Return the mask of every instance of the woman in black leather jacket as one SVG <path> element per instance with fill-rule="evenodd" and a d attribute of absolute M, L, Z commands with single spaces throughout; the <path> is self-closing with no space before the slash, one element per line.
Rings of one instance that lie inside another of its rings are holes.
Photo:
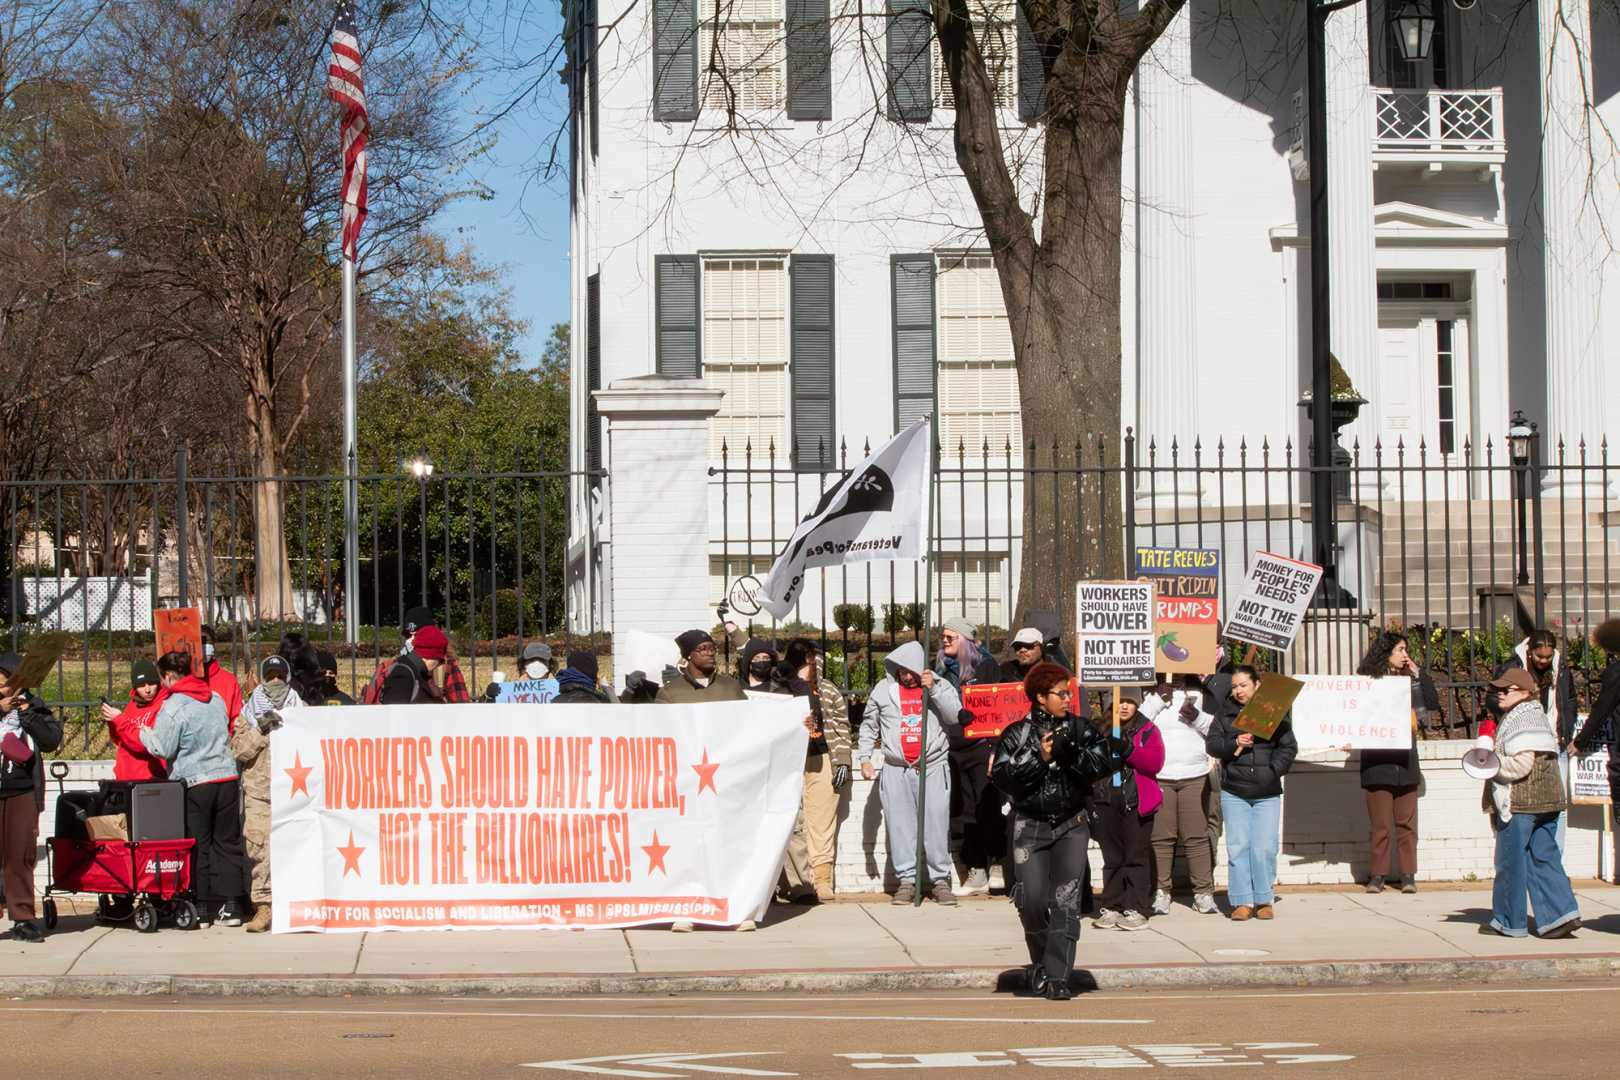
<path fill-rule="evenodd" d="M 1003 731 L 992 761 L 991 780 L 1013 805 L 1012 849 L 1015 877 L 1013 892 L 1031 958 L 1028 976 L 1029 989 L 1052 1000 L 1068 1000 L 1078 938 L 1089 835 L 1086 822 L 1086 804 L 1092 782 L 1122 766 L 1121 746 L 1071 713 L 1070 671 L 1054 663 L 1036 664 L 1023 682 L 1033 707 L 1028 715 Z"/>

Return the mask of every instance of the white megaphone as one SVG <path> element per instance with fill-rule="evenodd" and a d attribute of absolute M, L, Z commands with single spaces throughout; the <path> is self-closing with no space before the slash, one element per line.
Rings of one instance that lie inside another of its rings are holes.
<path fill-rule="evenodd" d="M 1486 781 L 1493 779 L 1499 772 L 1501 765 L 1500 757 L 1492 750 L 1482 746 L 1477 746 L 1464 753 L 1462 760 L 1462 768 L 1466 775 L 1475 780 Z"/>

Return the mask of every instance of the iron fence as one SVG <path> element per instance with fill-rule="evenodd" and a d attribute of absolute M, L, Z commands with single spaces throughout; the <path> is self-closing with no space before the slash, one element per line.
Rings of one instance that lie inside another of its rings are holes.
<path fill-rule="evenodd" d="M 292 630 L 340 658 L 340 683 L 358 688 L 370 680 L 374 660 L 398 651 L 403 612 L 416 605 L 430 606 L 451 638 L 469 684 L 476 692 L 498 668 L 511 672 L 521 643 L 542 638 L 558 649 L 601 644 L 602 584 L 595 579 L 593 513 L 581 513 L 585 553 L 569 552 L 570 509 L 605 484 L 601 474 L 519 466 L 508 470 L 362 474 L 358 478 L 360 615 L 353 637 L 344 622 L 343 474 L 303 470 L 279 477 L 190 474 L 183 450 L 168 478 L 65 478 L 0 482 L 0 534 L 5 536 L 3 618 L 10 651 L 21 652 L 47 632 L 67 635 L 66 651 L 39 694 L 63 714 L 69 729 L 62 755 L 97 755 L 107 750 L 100 701 L 127 701 L 130 662 L 151 653 L 154 608 L 196 606 L 215 630 L 220 661 L 244 676 Z"/>
<path fill-rule="evenodd" d="M 1468 733 L 1482 710 L 1484 685 L 1529 629 L 1546 626 L 1561 635 L 1584 702 L 1590 699 L 1604 659 L 1587 641 L 1592 626 L 1620 613 L 1620 473 L 1609 459 L 1607 441 L 1555 445 L 1547 456 L 1535 440 L 1488 440 L 1438 450 L 1424 442 L 1337 450 L 1333 467 L 1305 461 L 1291 442 L 1142 445 L 1128 430 L 1117 455 L 1105 441 L 939 451 L 933 484 L 932 564 L 880 563 L 815 570 L 790 618 L 761 625 L 779 636 L 806 634 L 819 639 L 845 689 L 858 693 L 876 680 L 881 653 L 930 622 L 965 616 L 999 657 L 1016 626 L 1054 624 L 1079 581 L 1121 576 L 1136 545 L 1219 549 L 1221 597 L 1233 597 L 1256 551 L 1311 558 L 1311 481 L 1318 469 L 1331 469 L 1334 488 L 1338 595 L 1321 592 L 1292 651 L 1259 657 L 1274 671 L 1353 672 L 1374 631 L 1393 626 L 1407 629 L 1415 657 L 1435 675 L 1446 705 L 1436 734 Z M 723 450 L 711 476 L 711 589 L 718 607 L 736 576 L 763 573 L 800 518 L 871 449 L 840 444 L 837 469 L 801 469 L 774 450 Z M 1030 529 L 1045 533 L 1057 555 L 1048 576 L 1020 602 L 1023 540 Z M 932 573 L 933 611 L 922 612 L 927 573 Z"/>

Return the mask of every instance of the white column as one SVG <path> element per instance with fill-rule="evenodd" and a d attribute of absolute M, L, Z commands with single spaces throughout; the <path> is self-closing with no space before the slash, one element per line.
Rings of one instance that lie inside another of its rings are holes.
<path fill-rule="evenodd" d="M 608 513 L 612 579 L 607 585 L 615 644 L 615 676 L 620 685 L 628 671 L 619 665 L 620 645 L 631 631 L 645 631 L 668 641 L 687 628 L 710 629 L 717 619 L 708 594 L 710 529 L 708 488 L 709 420 L 718 412 L 723 393 L 699 381 L 653 375 L 619 380 L 593 395 L 607 427 Z"/>
<path fill-rule="evenodd" d="M 1590 0 L 1538 0 L 1539 82 L 1542 89 L 1541 184 L 1544 238 L 1545 356 L 1549 414 L 1544 425 L 1544 461 L 1556 462 L 1558 440 L 1566 442 L 1565 461 L 1578 464 L 1580 439 L 1589 439 L 1589 460 L 1597 460 L 1596 445 L 1613 413 L 1599 334 L 1602 263 L 1599 248 L 1604 232 L 1595 200 L 1603 198 L 1596 186 L 1604 184 L 1601 162 L 1604 139 L 1595 110 L 1588 110 L 1593 93 Z M 1583 479 L 1572 469 L 1566 477 L 1550 474 L 1547 483 L 1579 489 Z M 1601 486 L 1594 475 L 1590 485 Z"/>
<path fill-rule="evenodd" d="M 1135 449 L 1137 464 L 1191 469 L 1197 432 L 1193 406 L 1198 376 L 1195 289 L 1194 154 L 1190 94 L 1192 80 L 1190 10 L 1179 11 L 1136 71 L 1137 198 L 1138 400 L 1139 431 Z M 1166 507 L 1198 504 L 1203 486 L 1194 472 L 1157 474 L 1138 496 L 1141 501 Z"/>
<path fill-rule="evenodd" d="M 1361 394 L 1371 402 L 1358 421 L 1341 432 L 1341 443 L 1350 451 L 1358 434 L 1363 440 L 1363 460 L 1371 460 L 1369 433 L 1378 431 L 1381 407 L 1376 390 L 1377 354 L 1377 274 L 1372 155 L 1376 106 L 1369 81 L 1368 15 L 1365 6 L 1355 5 L 1329 15 L 1326 24 L 1326 112 L 1328 163 L 1327 191 L 1329 200 L 1331 351 Z"/>

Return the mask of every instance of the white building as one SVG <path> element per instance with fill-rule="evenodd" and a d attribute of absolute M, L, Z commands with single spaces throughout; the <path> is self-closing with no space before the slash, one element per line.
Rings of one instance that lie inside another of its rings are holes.
<path fill-rule="evenodd" d="M 952 104 L 937 62 L 889 74 L 905 1 L 830 0 L 725 0 L 722 26 L 698 0 L 582 0 L 573 15 L 583 49 L 569 71 L 573 101 L 573 467 L 595 466 L 604 450 L 591 394 L 628 378 L 700 378 L 725 394 L 707 427 L 708 463 L 737 468 L 746 445 L 757 468 L 775 446 L 776 485 L 709 482 L 710 607 L 729 578 L 761 567 L 816 495 L 843 439 L 854 457 L 920 411 L 936 410 L 941 445 L 967 447 L 967 467 L 989 469 L 941 508 L 943 598 L 1005 627 L 1015 571 L 1021 430 L 1011 344 L 997 282 L 952 151 Z M 1613 140 L 1620 127 L 1620 23 L 1605 0 L 1416 0 L 1436 21 L 1425 61 L 1402 60 L 1385 0 L 1367 0 L 1328 19 L 1328 79 L 1333 351 L 1369 403 L 1342 440 L 1412 460 L 1421 441 L 1425 464 L 1481 464 L 1487 437 L 1504 465 L 1503 434 L 1515 407 L 1538 421 L 1552 459 L 1557 440 L 1598 442 L 1620 408 L 1620 268 L 1610 242 L 1620 231 L 1620 183 Z M 1299 394 L 1309 385 L 1309 225 L 1303 160 L 1304 18 L 1293 0 L 1191 0 L 1137 74 L 1127 116 L 1121 317 L 1125 423 L 1146 443 L 1204 448 L 1269 445 L 1278 465 L 1285 445 L 1309 439 Z M 1003 134 L 1029 185 L 1039 176 L 1041 128 L 1028 105 L 1036 92 L 1010 0 L 986 0 L 983 40 L 1005 102 Z M 575 556 L 606 572 L 625 537 L 601 501 L 574 520 Z M 1361 503 L 1444 497 L 1476 507 L 1507 505 L 1505 486 L 1424 487 L 1385 477 Z M 1574 520 L 1614 530 L 1611 475 L 1564 470 L 1556 484 L 1584 498 Z M 825 626 L 830 604 L 889 597 L 886 567 L 875 584 L 807 593 L 804 619 Z M 1216 514 L 1233 494 L 1186 476 L 1155 496 Z M 1345 555 L 1366 607 L 1389 574 L 1358 538 Z M 1300 548 L 1296 498 L 1267 495 L 1260 502 L 1290 504 L 1287 546 Z M 615 485 L 633 463 L 605 461 Z M 912 599 L 910 580 L 896 580 L 892 595 Z M 625 620 L 619 602 L 597 624 Z"/>

